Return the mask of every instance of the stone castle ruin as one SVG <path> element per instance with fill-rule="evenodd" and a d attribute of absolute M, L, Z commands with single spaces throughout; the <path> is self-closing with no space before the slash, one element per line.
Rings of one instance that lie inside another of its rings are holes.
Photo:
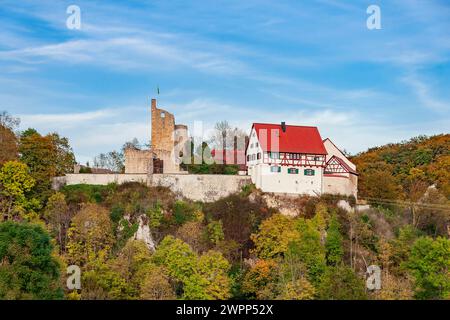
<path fill-rule="evenodd" d="M 188 140 L 188 128 L 186 125 L 176 124 L 174 115 L 165 110 L 158 108 L 156 99 L 151 99 L 151 144 L 149 150 L 140 150 L 131 148 L 125 149 L 125 174 L 146 174 L 169 173 L 184 173 L 180 169 L 180 159 L 185 151 L 185 147 Z"/>

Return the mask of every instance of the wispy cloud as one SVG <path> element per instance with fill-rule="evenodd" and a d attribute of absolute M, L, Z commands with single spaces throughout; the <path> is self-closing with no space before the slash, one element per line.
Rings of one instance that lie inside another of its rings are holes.
<path fill-rule="evenodd" d="M 442 100 L 436 97 L 429 85 L 423 81 L 416 75 L 409 75 L 402 78 L 402 79 L 407 85 L 411 87 L 412 91 L 416 94 L 420 101 L 425 107 L 435 111 L 441 112 L 450 110 L 450 101 L 446 101 Z"/>

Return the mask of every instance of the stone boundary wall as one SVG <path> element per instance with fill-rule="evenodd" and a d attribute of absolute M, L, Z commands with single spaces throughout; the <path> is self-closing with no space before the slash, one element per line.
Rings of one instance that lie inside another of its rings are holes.
<path fill-rule="evenodd" d="M 168 187 L 175 193 L 180 196 L 196 201 L 211 202 L 227 196 L 232 193 L 239 192 L 243 186 L 251 183 L 250 176 L 228 175 L 217 175 L 169 174 L 155 174 L 151 175 L 143 174 L 68 174 L 65 176 L 53 178 L 53 188 L 57 190 L 65 185 L 85 184 L 100 185 L 106 185 L 110 183 L 114 183 L 121 184 L 127 182 L 139 182 L 144 183 L 150 186 L 163 186 Z"/>

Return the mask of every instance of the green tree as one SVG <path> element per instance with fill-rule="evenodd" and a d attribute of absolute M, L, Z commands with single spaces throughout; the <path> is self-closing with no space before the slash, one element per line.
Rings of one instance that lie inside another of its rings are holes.
<path fill-rule="evenodd" d="M 334 267 L 328 267 L 319 285 L 317 294 L 319 299 L 328 300 L 362 300 L 367 298 L 365 291 L 365 285 L 363 280 L 357 276 L 351 268 L 343 265 L 339 265 Z"/>
<path fill-rule="evenodd" d="M 450 299 L 450 240 L 440 237 L 434 240 L 429 237 L 420 237 L 413 245 L 409 259 L 406 263 L 406 267 L 410 270 L 415 280 L 415 297 L 421 299 Z"/>
<path fill-rule="evenodd" d="M 196 255 L 189 246 L 181 240 L 169 235 L 164 238 L 153 255 L 152 259 L 157 265 L 161 265 L 166 267 L 170 277 L 177 281 L 184 282 L 193 274 L 196 266 Z"/>
<path fill-rule="evenodd" d="M 224 258 L 220 252 L 214 251 L 210 251 L 198 257 L 190 247 L 181 240 L 167 235 L 161 242 L 156 251 L 152 257 L 152 261 L 156 264 L 165 268 L 168 276 L 178 283 L 178 287 L 183 291 L 182 298 L 187 299 L 226 299 L 230 297 L 231 283 L 227 273 L 230 267 L 229 262 Z"/>
<path fill-rule="evenodd" d="M 218 221 L 212 221 L 206 226 L 205 235 L 208 241 L 213 244 L 217 245 L 222 241 L 224 240 L 223 224 L 220 220 Z"/>
<path fill-rule="evenodd" d="M 59 264 L 52 254 L 53 249 L 49 235 L 39 226 L 26 223 L 20 223 L 9 221 L 0 224 L 0 299 L 61 299 L 63 296 L 63 292 L 60 286 L 60 268 Z"/>
<path fill-rule="evenodd" d="M 317 227 L 317 222 L 311 219 L 310 220 L 300 219 L 297 222 L 297 229 L 300 235 L 298 240 L 291 242 L 289 246 L 289 254 L 297 259 L 306 266 L 309 280 L 315 285 L 320 281 L 320 279 L 326 268 L 325 248 L 321 241 L 321 234 Z"/>
<path fill-rule="evenodd" d="M 82 276 L 82 281 L 81 298 L 87 300 L 124 300 L 133 298 L 133 291 L 131 285 L 118 271 L 114 269 L 113 261 L 107 259 L 107 250 L 100 250 L 96 255 L 92 255 L 83 269 Z"/>
<path fill-rule="evenodd" d="M 230 268 L 229 262 L 224 258 L 220 252 L 211 250 L 199 257 L 194 273 L 187 280 L 185 284 L 183 298 L 186 299 L 218 300 L 224 300 L 230 298 L 231 283 L 227 273 Z"/>
<path fill-rule="evenodd" d="M 330 220 L 329 226 L 327 231 L 326 244 L 325 242 L 326 253 L 326 257 L 328 265 L 336 265 L 340 263 L 342 259 L 344 253 L 343 244 L 343 238 L 340 231 L 340 225 L 337 219 L 336 215 L 333 215 Z"/>

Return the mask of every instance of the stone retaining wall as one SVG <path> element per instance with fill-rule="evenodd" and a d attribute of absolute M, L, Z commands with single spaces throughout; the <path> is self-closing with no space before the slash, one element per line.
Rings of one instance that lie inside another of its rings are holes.
<path fill-rule="evenodd" d="M 145 183 L 150 186 L 164 186 L 168 187 L 175 193 L 179 195 L 195 201 L 211 202 L 227 196 L 232 193 L 239 192 L 244 185 L 252 183 L 249 176 L 227 175 L 203 175 L 181 174 L 155 174 L 151 175 L 141 174 L 68 174 L 65 176 L 55 178 L 53 182 L 53 188 L 58 189 L 65 185 L 85 184 L 100 185 L 106 185 L 110 183 L 114 183 L 121 184 L 127 182 L 138 182 Z"/>

